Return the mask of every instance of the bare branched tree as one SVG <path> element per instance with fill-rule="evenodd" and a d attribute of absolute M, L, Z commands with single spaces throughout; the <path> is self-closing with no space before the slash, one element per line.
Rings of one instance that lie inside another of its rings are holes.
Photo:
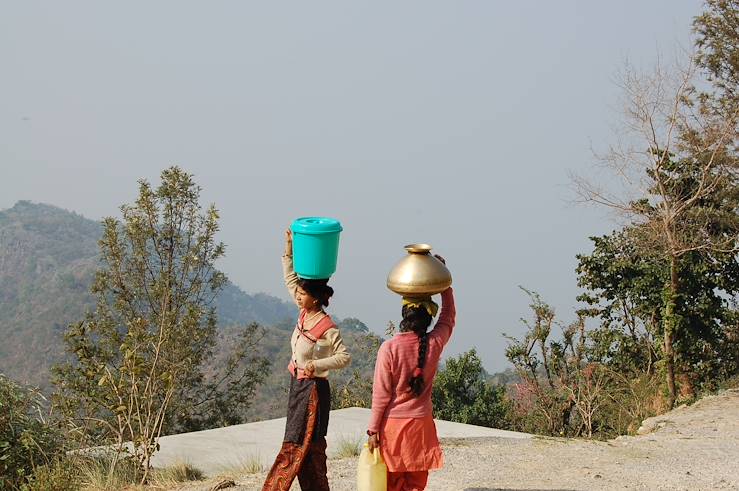
<path fill-rule="evenodd" d="M 678 322 L 675 309 L 680 289 L 680 260 L 685 254 L 696 251 L 711 254 L 736 254 L 739 223 L 732 193 L 736 193 L 739 165 L 735 151 L 737 139 L 737 113 L 719 115 L 698 101 L 695 85 L 696 67 L 692 61 L 666 70 L 659 62 L 652 73 L 644 74 L 627 65 L 620 77 L 620 87 L 623 92 L 623 123 L 618 142 L 605 155 L 599 156 L 598 161 L 612 179 L 606 186 L 581 176 L 571 176 L 583 201 L 598 204 L 615 211 L 633 227 L 642 252 L 646 255 L 660 257 L 670 265 L 670 280 L 666 288 L 664 311 L 664 335 L 663 358 L 671 408 L 676 398 L 674 346 Z"/>

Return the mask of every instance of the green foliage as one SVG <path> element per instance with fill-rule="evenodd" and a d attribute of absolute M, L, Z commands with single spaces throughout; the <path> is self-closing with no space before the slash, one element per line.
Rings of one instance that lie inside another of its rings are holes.
<path fill-rule="evenodd" d="M 619 373 L 602 366 L 598 367 L 606 378 L 603 397 L 598 397 L 597 401 L 600 406 L 595 413 L 592 428 L 598 438 L 611 438 L 618 435 L 634 434 L 644 420 L 666 410 L 666 402 L 662 392 L 661 378 L 653 374 L 643 374 L 639 375 Z"/>
<path fill-rule="evenodd" d="M 22 491 L 78 491 L 83 485 L 80 475 L 80 459 L 72 457 L 63 456 L 59 456 L 50 462 L 44 465 L 35 468 L 33 474 L 29 477 L 28 482 L 21 487 Z"/>
<path fill-rule="evenodd" d="M 670 279 L 669 264 L 661 255 L 645 254 L 639 246 L 633 230 L 628 227 L 611 235 L 592 238 L 594 249 L 591 255 L 578 255 L 578 284 L 587 291 L 577 299 L 590 305 L 589 314 L 600 318 L 600 325 L 590 332 L 589 360 L 605 363 L 619 373 L 652 373 L 663 354 L 661 342 L 664 326 L 663 317 L 669 296 L 664 295 Z M 676 364 L 685 384 L 705 385 L 729 376 L 739 368 L 739 333 L 737 329 L 737 310 L 730 300 L 739 291 L 739 264 L 731 254 L 710 254 L 704 251 L 684 254 L 679 264 L 680 288 L 675 305 L 676 335 L 675 348 Z"/>
<path fill-rule="evenodd" d="M 588 314 L 600 318 L 602 324 L 589 333 L 592 343 L 589 355 L 590 359 L 608 364 L 618 372 L 651 371 L 659 355 L 656 341 L 662 334 L 663 289 L 670 276 L 665 264 L 656 257 L 642 254 L 627 229 L 602 237 L 591 237 L 595 248 L 590 255 L 578 255 L 578 285 L 587 291 L 577 298 L 589 305 Z"/>
<path fill-rule="evenodd" d="M 694 29 L 697 35 L 696 44 L 698 51 L 697 60 L 700 66 L 707 71 L 709 79 L 722 93 L 722 98 L 726 101 L 733 100 L 734 105 L 739 94 L 736 89 L 739 85 L 739 0 L 706 0 L 706 12 L 694 18 Z"/>
<path fill-rule="evenodd" d="M 109 440 L 123 452 L 123 442 L 130 441 L 142 472 L 141 481 L 146 482 L 151 457 L 158 449 L 157 438 L 169 428 L 238 422 L 238 415 L 249 403 L 249 396 L 262 378 L 267 362 L 261 357 L 246 359 L 254 350 L 259 330 L 256 325 L 247 329 L 217 373 L 204 372 L 205 361 L 213 357 L 217 342 L 215 298 L 226 283 L 226 277 L 213 266 L 224 254 L 226 247 L 215 239 L 218 228 L 218 213 L 213 205 L 203 211 L 199 203 L 200 189 L 188 174 L 175 166 L 162 172 L 160 186 L 154 190 L 145 180 L 139 182 L 139 196 L 134 204 L 121 206 L 123 221 L 107 217 L 103 222 L 103 236 L 100 242 L 101 265 L 92 287 L 97 307 L 81 322 L 71 325 L 64 337 L 72 360 L 55 369 L 55 403 L 80 432 L 98 442 Z"/>
<path fill-rule="evenodd" d="M 499 428 L 507 428 L 510 405 L 505 397 L 505 391 L 503 387 L 493 386 L 486 382 L 487 375 L 484 370 L 475 348 L 456 357 L 449 358 L 438 372 L 434 383 L 432 396 L 435 416 L 440 419 L 475 425 Z"/>
<path fill-rule="evenodd" d="M 710 362 L 711 355 L 721 357 L 714 347 L 721 345 L 725 332 L 721 321 L 726 318 L 725 295 L 735 295 L 738 286 L 736 249 L 739 232 L 739 196 L 736 173 L 737 161 L 730 148 L 731 137 L 724 138 L 732 124 L 721 120 L 715 128 L 683 129 L 681 139 L 686 150 L 677 155 L 667 154 L 665 150 L 657 165 L 646 170 L 650 186 L 641 206 L 641 221 L 636 221 L 627 227 L 639 253 L 650 258 L 654 268 L 660 268 L 668 274 L 662 293 L 661 311 L 664 342 L 660 363 L 664 366 L 671 407 L 678 396 L 676 378 L 686 377 L 700 383 L 719 376 L 720 366 Z M 701 347 L 697 353 L 692 348 L 697 345 Z"/>
<path fill-rule="evenodd" d="M 63 450 L 62 441 L 58 432 L 51 427 L 41 418 L 43 403 L 39 393 L 22 387 L 0 373 L 0 489 L 16 489 L 22 486 L 33 473 L 36 468 L 52 462 Z"/>

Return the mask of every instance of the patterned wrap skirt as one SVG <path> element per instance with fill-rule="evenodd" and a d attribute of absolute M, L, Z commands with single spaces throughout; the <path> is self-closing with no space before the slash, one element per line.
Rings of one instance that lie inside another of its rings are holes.
<path fill-rule="evenodd" d="M 291 379 L 286 427 L 282 446 L 268 475 L 263 486 L 263 491 L 288 491 L 297 475 L 303 490 L 329 491 L 326 464 L 326 437 L 328 427 L 330 406 L 330 387 L 327 379 L 297 379 L 294 375 Z"/>
<path fill-rule="evenodd" d="M 326 436 L 328 427 L 331 397 L 328 379 L 299 379 L 291 376 L 289 395 L 286 427 L 283 442 L 303 443 L 308 425 L 309 405 L 310 396 L 315 387 L 317 398 L 316 421 L 311 440 L 316 441 Z"/>

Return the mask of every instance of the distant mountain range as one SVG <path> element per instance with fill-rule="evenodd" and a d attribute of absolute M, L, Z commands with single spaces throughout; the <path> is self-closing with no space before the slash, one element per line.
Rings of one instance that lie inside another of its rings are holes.
<path fill-rule="evenodd" d="M 89 290 L 98 262 L 98 241 L 102 230 L 100 223 L 54 206 L 21 201 L 9 209 L 0 211 L 0 340 L 0 372 L 27 384 L 46 386 L 49 380 L 49 367 L 63 356 L 62 335 L 68 324 L 83 319 L 84 312 L 94 305 Z M 290 325 L 296 314 L 295 306 L 278 298 L 262 293 L 249 295 L 230 282 L 216 300 L 219 321 L 223 326 L 256 322 L 266 326 Z"/>

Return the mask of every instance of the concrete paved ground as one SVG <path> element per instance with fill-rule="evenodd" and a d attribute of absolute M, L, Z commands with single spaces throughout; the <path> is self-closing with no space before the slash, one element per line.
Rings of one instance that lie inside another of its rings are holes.
<path fill-rule="evenodd" d="M 257 459 L 266 467 L 270 467 L 282 443 L 286 418 L 276 419 L 196 432 L 167 436 L 160 438 L 160 451 L 155 454 L 152 462 L 155 467 L 165 467 L 179 461 L 188 462 L 209 475 L 217 475 L 229 469 Z M 343 440 L 363 441 L 371 410 L 359 408 L 350 408 L 331 411 L 329 428 L 327 438 L 329 458 L 335 451 L 338 443 Z M 520 439 L 531 438 L 529 434 L 514 432 L 445 421 L 436 420 L 437 431 L 440 438 L 464 438 L 491 437 Z"/>

